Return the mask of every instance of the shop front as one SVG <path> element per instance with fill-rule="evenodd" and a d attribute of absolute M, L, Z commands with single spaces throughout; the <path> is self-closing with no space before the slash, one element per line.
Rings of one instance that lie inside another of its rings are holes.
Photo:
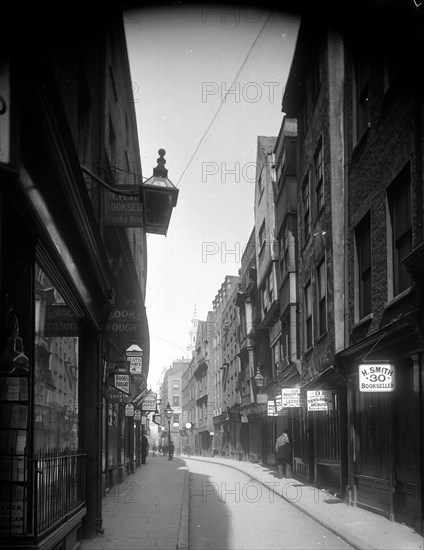
<path fill-rule="evenodd" d="M 420 532 L 422 525 L 421 485 L 422 479 L 420 453 L 422 422 L 420 407 L 422 368 L 422 355 L 416 351 L 418 346 L 417 335 L 412 326 L 400 321 L 388 331 L 377 334 L 371 339 L 343 352 L 349 379 L 348 393 L 349 443 L 349 469 L 350 497 L 353 504 L 383 515 L 392 520 L 413 526 Z"/>

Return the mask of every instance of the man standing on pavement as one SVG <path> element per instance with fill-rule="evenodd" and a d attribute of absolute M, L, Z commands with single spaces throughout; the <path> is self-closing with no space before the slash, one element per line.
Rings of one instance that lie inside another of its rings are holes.
<path fill-rule="evenodd" d="M 282 431 L 284 432 L 277 438 L 276 443 L 276 453 L 278 468 L 279 478 L 287 477 L 286 470 L 287 461 L 289 460 L 290 456 L 290 444 L 288 436 L 286 431 Z"/>
<path fill-rule="evenodd" d="M 147 437 L 143 433 L 142 438 L 142 464 L 145 464 L 146 462 L 146 458 L 148 450 L 149 445 Z"/>

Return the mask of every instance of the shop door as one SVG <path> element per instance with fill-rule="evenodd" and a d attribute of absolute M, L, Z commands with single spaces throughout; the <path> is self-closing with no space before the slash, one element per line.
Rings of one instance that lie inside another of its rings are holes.
<path fill-rule="evenodd" d="M 414 365 L 410 362 L 398 370 L 396 393 L 395 425 L 396 431 L 394 440 L 395 456 L 395 520 L 415 527 L 418 523 L 420 518 L 420 504 L 418 494 L 418 489 L 420 482 L 419 455 L 420 433 L 418 391 L 414 391 Z"/>

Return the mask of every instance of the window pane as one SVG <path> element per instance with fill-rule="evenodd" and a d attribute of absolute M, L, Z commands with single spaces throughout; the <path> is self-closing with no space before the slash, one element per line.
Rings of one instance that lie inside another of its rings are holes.
<path fill-rule="evenodd" d="M 79 331 L 78 320 L 52 283 L 40 267 L 36 265 L 35 298 L 35 389 L 34 393 L 35 433 L 34 444 L 35 450 L 66 449 L 77 450 L 79 445 L 78 430 L 79 419 L 78 398 L 79 360 Z"/>

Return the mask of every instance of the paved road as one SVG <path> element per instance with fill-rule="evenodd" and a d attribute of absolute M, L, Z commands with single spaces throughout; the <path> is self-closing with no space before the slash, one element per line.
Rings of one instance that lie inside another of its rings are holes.
<path fill-rule="evenodd" d="M 353 548 L 339 537 L 329 531 L 271 491 L 245 474 L 223 465 L 206 463 L 185 458 L 190 474 L 190 550 L 232 550 L 313 549 L 340 550 Z"/>

